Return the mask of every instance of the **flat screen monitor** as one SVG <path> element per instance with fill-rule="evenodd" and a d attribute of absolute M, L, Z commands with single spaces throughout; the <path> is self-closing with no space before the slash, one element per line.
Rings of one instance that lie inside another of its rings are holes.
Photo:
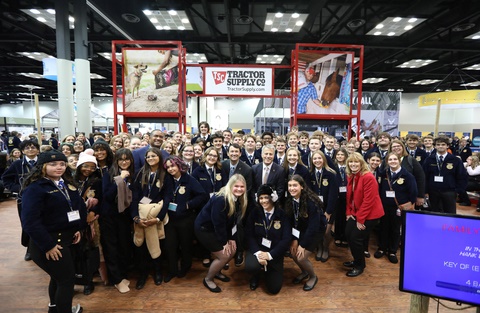
<path fill-rule="evenodd" d="M 405 211 L 403 218 L 402 235 L 402 248 L 400 270 L 400 290 L 406 292 L 444 299 L 472 305 L 480 305 L 480 217 L 446 214 L 429 213 L 422 211 Z"/>

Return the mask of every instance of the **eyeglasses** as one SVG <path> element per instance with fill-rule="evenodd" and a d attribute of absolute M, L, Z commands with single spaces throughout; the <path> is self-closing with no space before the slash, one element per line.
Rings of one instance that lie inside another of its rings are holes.
<path fill-rule="evenodd" d="M 36 150 L 38 149 L 34 146 L 28 146 L 30 147 L 25 147 L 24 150 Z"/>
<path fill-rule="evenodd" d="M 129 162 L 132 160 L 128 159 L 120 159 L 118 160 L 119 164 L 121 162 Z"/>
<path fill-rule="evenodd" d="M 87 166 L 83 165 L 82 168 L 82 169 L 91 170 L 93 171 L 97 169 L 96 168 L 95 166 Z"/>

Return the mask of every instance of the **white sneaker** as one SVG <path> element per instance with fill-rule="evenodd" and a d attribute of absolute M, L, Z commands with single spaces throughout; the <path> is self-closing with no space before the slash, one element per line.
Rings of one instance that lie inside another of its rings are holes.
<path fill-rule="evenodd" d="M 83 312 L 83 308 L 79 305 L 81 304 L 77 304 L 77 305 L 72 307 L 72 313 L 81 313 Z"/>
<path fill-rule="evenodd" d="M 116 284 L 114 285 L 120 293 L 126 293 L 130 291 L 130 290 L 127 284 L 125 284 L 123 280 L 118 284 Z"/>

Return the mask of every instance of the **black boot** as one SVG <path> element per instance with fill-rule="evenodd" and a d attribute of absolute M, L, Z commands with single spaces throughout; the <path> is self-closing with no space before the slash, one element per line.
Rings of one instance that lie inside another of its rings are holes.
<path fill-rule="evenodd" d="M 157 286 L 162 284 L 163 278 L 162 274 L 161 267 L 160 265 L 155 265 L 154 278 L 154 282 Z"/>

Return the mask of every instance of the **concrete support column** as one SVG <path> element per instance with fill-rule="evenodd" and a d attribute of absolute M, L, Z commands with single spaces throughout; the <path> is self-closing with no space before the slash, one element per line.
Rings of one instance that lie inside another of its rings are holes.
<path fill-rule="evenodd" d="M 68 1 L 62 0 L 55 0 L 56 22 L 56 36 L 57 58 L 57 78 L 58 82 L 57 86 L 58 92 L 59 114 L 59 141 L 66 135 L 75 133 L 74 105 L 73 98 L 72 67 L 70 45 L 70 39 Z"/>
<path fill-rule="evenodd" d="M 74 31 L 75 47 L 76 96 L 78 130 L 85 133 L 87 135 L 92 132 L 91 105 L 90 63 L 88 57 L 88 44 L 87 21 L 87 7 L 86 0 L 74 0 L 74 9 L 75 27 Z"/>

